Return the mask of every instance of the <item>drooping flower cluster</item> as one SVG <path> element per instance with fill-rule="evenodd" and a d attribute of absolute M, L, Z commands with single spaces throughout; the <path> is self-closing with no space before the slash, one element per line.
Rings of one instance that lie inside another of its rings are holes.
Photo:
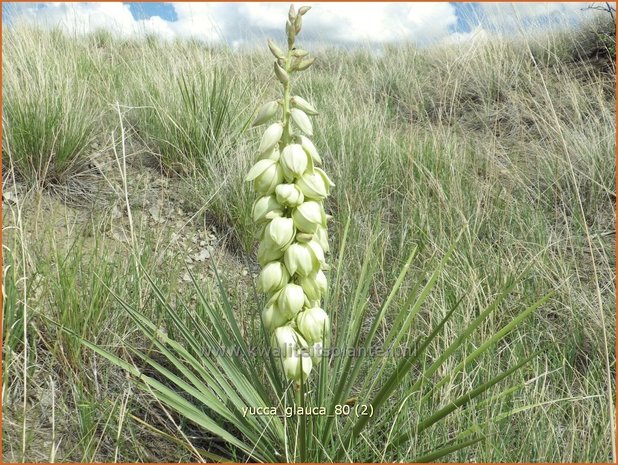
<path fill-rule="evenodd" d="M 261 315 L 266 330 L 270 333 L 273 347 L 279 350 L 286 377 L 299 383 L 301 379 L 306 380 L 314 365 L 319 362 L 321 349 L 329 331 L 329 317 L 321 307 L 321 299 L 327 288 L 325 255 L 329 250 L 327 231 L 327 216 L 322 203 L 334 185 L 324 171 L 318 167 L 323 162 L 309 137 L 314 134 L 310 117 L 318 114 L 314 107 L 302 97 L 291 94 L 290 76 L 311 66 L 315 58 L 307 58 L 308 52 L 295 47 L 295 39 L 301 28 L 303 16 L 311 7 L 300 7 L 297 13 L 292 5 L 286 25 L 288 48 L 286 53 L 269 39 L 269 48 L 276 59 L 274 66 L 275 75 L 283 87 L 283 98 L 261 105 L 253 126 L 270 123 L 261 139 L 256 162 L 245 179 L 253 182 L 254 189 L 260 196 L 253 205 L 253 220 L 259 224 L 259 238 L 258 261 L 262 268 L 258 281 L 258 288 L 268 295 L 268 301 Z"/>

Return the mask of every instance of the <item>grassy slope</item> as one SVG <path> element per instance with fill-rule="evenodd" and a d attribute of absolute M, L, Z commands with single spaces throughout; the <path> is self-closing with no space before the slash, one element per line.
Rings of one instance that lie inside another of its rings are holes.
<path fill-rule="evenodd" d="M 315 140 L 336 187 L 327 207 L 334 216 L 332 243 L 336 245 L 347 218 L 351 217 L 350 253 L 339 266 L 350 270 L 344 289 L 351 287 L 370 239 L 377 237 L 372 306 L 379 305 L 413 244 L 421 246 L 408 287 L 423 279 L 430 263 L 465 229 L 456 253 L 413 332 L 427 332 L 453 301 L 464 295 L 459 319 L 447 329 L 450 337 L 489 302 L 503 283 L 527 269 L 513 296 L 480 332 L 487 334 L 504 325 L 515 312 L 551 290 L 553 299 L 490 357 L 444 387 L 449 394 L 490 376 L 522 355 L 543 347 L 543 354 L 519 377 L 526 387 L 509 401 L 515 407 L 538 405 L 495 428 L 487 441 L 448 458 L 454 461 L 610 461 L 610 395 L 614 395 L 615 208 L 615 70 L 578 56 L 591 49 L 586 34 L 570 36 L 553 33 L 523 41 L 501 40 L 427 49 L 387 48 L 380 58 L 362 51 L 318 53 L 319 61 L 295 90 L 322 111 L 315 125 Z M 253 194 L 241 180 L 252 161 L 259 131 L 244 128 L 258 102 L 277 96 L 268 55 L 209 50 L 194 43 L 161 44 L 155 41 L 119 41 L 103 33 L 75 41 L 53 32 L 7 31 L 3 39 L 3 162 L 6 184 L 12 186 L 12 168 L 17 178 L 18 203 L 5 203 L 4 411 L 6 460 L 49 460 L 191 460 L 184 437 L 148 395 L 134 392 L 124 376 L 61 335 L 45 316 L 73 328 L 89 338 L 122 351 L 122 341 L 136 335 L 106 288 L 159 317 L 137 263 L 156 269 L 156 277 L 174 297 L 182 292 L 182 268 L 188 252 L 170 247 L 172 232 L 197 236 L 205 224 L 216 225 L 219 250 L 217 265 L 227 270 L 238 307 L 256 310 L 247 281 L 234 271 L 240 262 L 255 270 L 250 207 Z M 153 223 L 151 203 L 134 200 L 151 191 L 153 181 L 167 186 L 152 194 L 189 213 Z M 468 426 L 471 418 L 457 414 L 431 435 L 439 439 Z M 37 183 L 82 204 L 70 208 L 27 189 Z M 179 438 L 153 448 L 152 433 L 133 414 Z M 368 441 L 355 460 L 377 460 L 379 443 Z M 170 179 L 134 160 L 148 159 L 155 153 Z M 427 448 L 425 443 L 399 452 L 402 459 Z M 415 417 L 414 409 L 403 408 L 401 428 Z M 128 235 L 128 241 L 117 241 L 115 220 Z M 61 159 L 48 164 L 36 162 L 51 152 Z M 102 165 L 86 160 L 96 152 Z M 201 447 L 208 447 L 208 439 L 193 439 Z M 432 349 L 436 355 L 446 346 L 438 344 Z M 490 402 L 490 415 L 501 406 Z M 185 434 L 200 436 L 185 425 Z"/>

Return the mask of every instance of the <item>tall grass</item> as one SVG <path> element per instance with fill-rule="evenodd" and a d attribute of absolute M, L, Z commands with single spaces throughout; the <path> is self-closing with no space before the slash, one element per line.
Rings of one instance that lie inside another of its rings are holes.
<path fill-rule="evenodd" d="M 336 263 L 338 280 L 328 301 L 337 314 L 348 306 L 360 281 L 369 317 L 375 316 L 414 246 L 418 252 L 392 306 L 399 309 L 463 229 L 462 237 L 401 345 L 429 332 L 460 298 L 456 313 L 427 351 L 428 363 L 438 359 L 458 335 L 519 275 L 511 296 L 471 334 L 468 345 L 437 369 L 432 383 L 444 378 L 489 336 L 544 294 L 553 297 L 483 358 L 445 381 L 430 394 L 387 405 L 393 429 L 375 428 L 348 450 L 351 458 L 368 461 L 418 457 L 449 435 L 513 409 L 514 418 L 491 425 L 485 440 L 446 457 L 453 461 L 610 461 L 615 364 L 615 69 L 586 56 L 587 36 L 548 31 L 544 36 L 504 38 L 418 49 L 408 46 L 386 48 L 382 56 L 369 51 L 324 50 L 297 90 L 320 109 L 323 123 L 315 127 L 315 142 L 337 186 L 326 208 L 333 213 L 334 257 L 350 217 L 344 258 Z M 90 253 L 89 241 L 75 240 L 74 233 L 59 236 L 55 247 L 35 247 L 50 228 L 26 210 L 26 225 L 16 228 L 17 220 L 4 212 L 6 256 L 4 315 L 4 394 L 17 401 L 4 403 L 8 431 L 3 440 L 13 458 L 49 459 L 47 426 L 33 423 L 36 412 L 22 406 L 24 390 L 42 397 L 51 390 L 46 379 L 55 378 L 55 425 L 77 446 L 58 449 L 56 460 L 194 460 L 199 456 L 213 460 L 227 450 L 188 423 L 182 423 L 146 393 L 139 393 L 109 364 L 89 351 L 71 352 L 78 343 L 49 322 L 49 318 L 120 357 L 126 357 L 129 339 L 138 350 L 150 349 L 121 305 L 103 294 L 108 288 L 168 332 L 170 338 L 183 340 L 134 257 L 158 273 L 157 287 L 181 309 L 181 301 L 189 308 L 181 317 L 205 311 L 194 289 L 180 298 L 175 283 L 184 257 L 154 260 L 146 251 L 170 239 L 139 239 L 116 256 L 110 253 L 99 225 L 107 221 L 96 214 L 91 234 L 100 239 L 99 252 Z M 226 272 L 230 302 L 248 337 L 257 329 L 257 308 L 250 280 L 235 273 L 246 262 L 251 274 L 255 231 L 249 214 L 252 194 L 242 180 L 254 157 L 251 140 L 260 136 L 231 114 L 250 115 L 259 102 L 275 97 L 268 93 L 271 70 L 261 53 L 235 53 L 192 44 L 125 41 L 103 36 L 77 41 L 46 32 L 15 29 L 4 33 L 4 96 L 40 105 L 53 85 L 63 90 L 62 103 L 78 121 L 96 121 L 94 135 L 108 140 L 117 101 L 126 111 L 129 158 L 148 150 L 179 175 L 183 208 L 216 226 L 227 255 L 216 266 Z M 474 409 L 456 411 L 417 440 L 383 449 L 429 414 L 478 383 L 490 379 L 541 347 L 544 351 L 514 377 L 519 390 L 474 401 Z M 23 155 L 27 167 L 30 152 L 8 137 L 12 130 L 28 128 L 31 121 L 12 117 L 4 106 L 4 164 Z M 198 287 L 208 303 L 223 305 L 215 277 Z M 85 386 L 72 394 L 56 373 L 70 373 Z M 65 82 L 75 83 L 86 76 L 89 95 L 69 94 Z M 234 114 L 210 103 L 215 73 L 220 83 L 214 102 L 230 101 Z M 381 342 L 397 319 L 395 315 L 382 321 L 376 337 Z M 53 147 L 52 124 L 40 122 L 46 146 Z M 367 281 L 358 277 L 370 251 L 373 272 Z M 415 384 L 414 373 L 395 395 L 404 399 Z M 222 118 L 231 130 L 217 130 L 209 124 Z M 116 392 L 118 402 L 101 402 L 104 392 Z M 66 59 L 61 50 L 71 50 L 71 66 L 54 66 Z M 148 447 L 153 432 L 161 443 L 159 452 Z M 85 310 L 92 323 L 83 326 L 77 312 Z M 183 97 L 182 75 L 195 102 Z M 93 133 L 82 129 L 74 134 L 89 140 Z M 385 360 L 384 371 L 395 369 L 395 360 Z M 212 152 L 208 144 L 213 133 L 219 142 Z M 18 93 L 18 89 L 32 89 L 32 97 Z M 31 321 L 24 342 L 23 321 Z M 165 233 L 178 232 L 172 223 Z M 33 434 L 22 436 L 23 425 Z"/>
<path fill-rule="evenodd" d="M 51 184 L 64 184 L 76 175 L 82 173 L 87 169 L 88 151 L 98 132 L 101 116 L 104 110 L 93 91 L 94 69 L 90 67 L 88 54 L 77 54 L 78 46 L 58 31 L 54 31 L 45 36 L 46 44 L 40 41 L 44 38 L 34 30 L 24 31 L 21 40 L 16 40 L 10 35 L 3 39 L 3 149 L 3 162 L 5 173 L 14 171 L 15 176 L 39 187 L 45 187 Z M 49 52 L 50 48 L 56 51 L 52 56 Z"/>
<path fill-rule="evenodd" d="M 137 80 L 147 83 L 137 101 L 143 101 L 143 107 L 132 115 L 137 131 L 145 136 L 145 141 L 158 156 L 162 167 L 171 172 L 186 174 L 202 173 L 205 177 L 210 175 L 210 167 L 219 160 L 223 160 L 229 156 L 242 125 L 237 115 L 242 114 L 234 80 L 228 80 L 220 69 L 214 68 L 209 75 L 205 74 L 202 67 L 198 67 L 194 66 L 179 71 L 158 81 L 155 86 L 148 82 L 147 73 L 152 72 L 150 66 Z"/>

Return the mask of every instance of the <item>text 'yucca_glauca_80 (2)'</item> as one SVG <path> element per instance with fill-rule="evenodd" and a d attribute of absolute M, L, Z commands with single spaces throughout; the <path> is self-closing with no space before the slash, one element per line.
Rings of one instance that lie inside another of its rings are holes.
<path fill-rule="evenodd" d="M 259 109 L 253 126 L 268 124 L 261 139 L 256 161 L 246 177 L 259 195 L 253 206 L 253 219 L 259 226 L 258 262 L 262 268 L 258 280 L 258 288 L 269 297 L 262 313 L 262 320 L 273 347 L 279 351 L 285 376 L 297 385 L 306 380 L 314 367 L 320 361 L 322 349 L 330 331 L 330 319 L 321 306 L 321 300 L 327 289 L 327 279 L 323 271 L 328 268 L 325 257 L 329 250 L 327 227 L 328 216 L 324 209 L 324 202 L 334 184 L 320 167 L 322 160 L 310 138 L 313 134 L 312 117 L 319 113 L 304 97 L 292 94 L 291 85 L 293 75 L 309 68 L 315 62 L 306 51 L 295 47 L 295 40 L 301 29 L 303 17 L 311 7 L 303 6 L 297 10 L 291 5 L 286 25 L 287 52 L 270 40 L 267 45 L 274 56 L 274 74 L 283 87 L 283 98 L 263 104 Z"/>

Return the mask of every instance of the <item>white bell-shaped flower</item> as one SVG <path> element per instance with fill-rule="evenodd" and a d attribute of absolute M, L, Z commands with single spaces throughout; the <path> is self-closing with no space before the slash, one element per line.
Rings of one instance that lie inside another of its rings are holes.
<path fill-rule="evenodd" d="M 271 159 L 269 160 L 279 161 L 280 157 L 280 151 L 278 145 L 275 145 L 273 148 L 259 155 L 258 160 Z"/>
<path fill-rule="evenodd" d="M 305 277 L 301 277 L 298 281 L 304 292 L 310 301 L 319 301 L 323 294 L 327 293 L 327 280 L 325 275 L 321 269 Z"/>
<path fill-rule="evenodd" d="M 305 302 L 305 296 L 302 286 L 291 283 L 286 285 L 282 288 L 277 301 L 281 312 L 285 316 L 290 319 L 294 318 L 299 313 L 303 307 Z"/>
<path fill-rule="evenodd" d="M 253 222 L 260 223 L 272 219 L 272 217 L 283 215 L 283 208 L 274 195 L 268 195 L 258 198 L 253 205 L 252 212 Z M 266 217 L 270 213 L 271 218 Z"/>
<path fill-rule="evenodd" d="M 317 366 L 325 355 L 324 350 L 324 346 L 322 342 L 318 342 L 313 344 L 310 344 L 308 348 L 308 352 L 313 364 L 313 366 Z"/>
<path fill-rule="evenodd" d="M 297 108 L 292 108 L 290 112 L 292 119 L 301 131 L 307 135 L 312 136 L 313 134 L 313 127 L 311 121 L 305 112 Z"/>
<path fill-rule="evenodd" d="M 318 226 L 320 225 L 324 226 L 326 223 L 326 218 L 324 210 L 321 204 L 315 201 L 307 201 L 298 206 L 294 211 L 292 215 L 294 222 L 294 224 L 298 230 L 304 233 L 312 234 L 316 232 Z"/>
<path fill-rule="evenodd" d="M 296 183 L 305 196 L 310 199 L 315 199 L 322 200 L 328 196 L 330 189 L 334 185 L 328 176 L 320 168 L 316 168 L 311 172 L 305 172 L 296 182 Z"/>
<path fill-rule="evenodd" d="M 299 355 L 294 355 L 284 358 L 282 363 L 285 376 L 288 380 L 295 381 L 298 385 L 301 381 L 305 382 L 312 370 L 313 366 L 312 360 L 308 353 L 304 353 Z"/>
<path fill-rule="evenodd" d="M 259 245 L 258 250 L 257 256 L 258 262 L 261 266 L 265 266 L 268 263 L 273 261 L 278 260 L 283 256 L 283 250 L 276 244 L 270 238 L 268 234 L 264 234 L 263 238 Z"/>
<path fill-rule="evenodd" d="M 293 96 L 291 99 L 291 104 L 296 108 L 300 109 L 308 115 L 314 116 L 318 114 L 317 110 L 308 102 L 300 96 Z"/>
<path fill-rule="evenodd" d="M 329 318 L 326 312 L 321 307 L 312 307 L 301 312 L 297 315 L 296 320 L 298 330 L 309 343 L 314 343 L 323 341 L 330 325 Z"/>
<path fill-rule="evenodd" d="M 284 261 L 287 269 L 290 275 L 298 274 L 300 276 L 306 276 L 315 270 L 317 271 L 320 267 L 320 263 L 312 249 L 305 243 L 292 243 L 285 252 L 284 257 Z"/>
<path fill-rule="evenodd" d="M 306 244 L 311 250 L 313 254 L 313 255 L 320 265 L 321 266 L 326 264 L 325 256 L 324 252 L 322 248 L 316 240 L 311 240 Z"/>
<path fill-rule="evenodd" d="M 282 123 L 278 122 L 271 125 L 266 129 L 262 137 L 258 151 L 260 155 L 265 153 L 269 151 L 278 144 L 283 134 L 283 127 Z"/>
<path fill-rule="evenodd" d="M 277 291 L 284 287 L 289 281 L 290 277 L 284 264 L 278 261 L 274 261 L 267 264 L 260 273 L 257 285 L 259 290 L 266 293 L 272 293 Z"/>
<path fill-rule="evenodd" d="M 298 135 L 297 140 L 306 152 L 311 158 L 315 164 L 322 164 L 322 161 L 316 148 L 312 141 L 304 135 Z"/>
<path fill-rule="evenodd" d="M 273 193 L 277 185 L 283 181 L 283 172 L 279 163 L 274 160 L 268 159 L 259 160 L 250 170 L 246 177 L 246 181 L 254 181 L 254 187 L 256 191 L 265 194 L 269 194 Z"/>
<path fill-rule="evenodd" d="M 321 247 L 325 253 L 328 253 L 330 249 L 329 246 L 327 231 L 326 227 L 319 225 L 316 230 L 313 237 L 316 241 Z"/>
<path fill-rule="evenodd" d="M 271 338 L 272 346 L 276 349 L 278 349 L 278 355 L 282 357 L 286 357 L 299 354 L 302 347 L 307 347 L 307 343 L 303 337 L 294 329 L 289 325 L 285 325 L 278 327 L 274 330 Z"/>
<path fill-rule="evenodd" d="M 293 239 L 296 232 L 294 226 L 294 222 L 291 218 L 283 217 L 278 217 L 272 219 L 265 229 L 265 236 L 268 236 L 273 243 L 281 250 L 285 250 L 289 245 Z"/>
<path fill-rule="evenodd" d="M 309 157 L 300 144 L 290 144 L 283 149 L 281 155 L 280 160 L 284 175 L 286 179 L 290 180 L 290 181 L 303 175 L 309 166 L 308 164 Z"/>
<path fill-rule="evenodd" d="M 277 101 L 272 101 L 264 104 L 259 108 L 255 119 L 252 124 L 252 126 L 257 126 L 265 123 L 269 120 L 276 115 L 279 105 Z"/>
<path fill-rule="evenodd" d="M 290 207 L 296 207 L 304 202 L 304 195 L 298 186 L 294 184 L 279 184 L 275 189 L 275 193 L 277 201 L 282 205 Z"/>
<path fill-rule="evenodd" d="M 289 320 L 284 317 L 279 310 L 278 306 L 275 302 L 266 306 L 263 310 L 261 315 L 262 319 L 265 329 L 269 332 L 273 332 L 276 328 L 286 324 Z"/>

